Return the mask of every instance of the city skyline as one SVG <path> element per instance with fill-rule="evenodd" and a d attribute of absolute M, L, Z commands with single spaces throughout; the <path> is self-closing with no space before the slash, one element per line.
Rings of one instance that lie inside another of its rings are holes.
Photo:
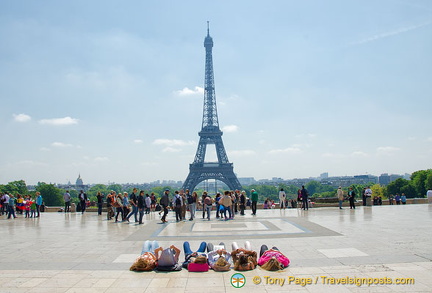
<path fill-rule="evenodd" d="M 305 178 L 326 172 L 340 175 L 375 174 L 403 174 L 431 168 L 432 156 L 431 109 L 432 43 L 432 3 L 426 0 L 404 1 L 316 1 L 246 1 L 207 3 L 196 1 L 171 2 L 169 7 L 158 1 L 120 3 L 108 1 L 77 1 L 66 3 L 43 1 L 0 2 L 0 100 L 0 136 L 0 184 L 23 179 L 28 184 L 43 182 L 67 183 L 80 174 L 86 182 L 150 182 L 165 178 L 177 181 L 185 181 L 197 147 L 202 116 L 205 54 L 203 44 L 208 20 L 214 42 L 213 57 L 219 120 L 228 157 L 238 177 L 271 178 Z M 216 161 L 216 151 L 207 150 L 206 161 Z"/>

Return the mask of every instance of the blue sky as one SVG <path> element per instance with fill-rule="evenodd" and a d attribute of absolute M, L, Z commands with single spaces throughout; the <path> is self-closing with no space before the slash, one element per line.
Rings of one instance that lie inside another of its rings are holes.
<path fill-rule="evenodd" d="M 401 174 L 431 168 L 432 158 L 432 81 L 432 2 L 427 0 L 357 1 L 159 1 L 8 1 L 0 1 L 0 136 L 0 184 L 23 179 L 30 185 L 40 181 L 61 183 L 74 182 L 80 172 L 85 183 L 142 183 L 160 179 L 185 180 L 196 151 L 202 117 L 205 52 L 203 45 L 208 20 L 214 43 L 213 55 L 218 112 L 225 148 L 238 176 L 258 179 L 280 177 L 285 179 L 315 176 L 327 171 L 332 176 L 391 173 Z M 209 148 L 206 161 L 215 161 L 215 149 Z"/>

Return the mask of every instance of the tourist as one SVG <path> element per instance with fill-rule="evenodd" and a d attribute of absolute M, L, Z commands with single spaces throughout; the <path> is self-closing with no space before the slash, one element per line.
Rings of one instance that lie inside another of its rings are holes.
<path fill-rule="evenodd" d="M 212 208 L 212 204 L 213 202 L 211 197 L 207 193 L 207 195 L 204 200 L 203 204 L 203 208 L 205 208 L 207 213 L 207 218 L 210 222 L 210 215 Z"/>
<path fill-rule="evenodd" d="M 134 215 L 135 222 L 139 222 L 138 219 L 138 210 L 137 201 L 137 197 L 136 192 L 137 194 L 137 188 L 133 188 L 133 192 L 129 195 L 129 202 L 131 206 L 132 210 L 126 218 L 126 219 L 129 223 L 130 216 Z"/>
<path fill-rule="evenodd" d="M 69 192 L 67 189 L 63 196 L 64 201 L 65 203 L 64 212 L 67 213 L 65 212 L 70 212 L 71 201 L 71 197 Z"/>
<path fill-rule="evenodd" d="M 181 212 L 182 204 L 182 198 L 179 193 L 179 191 L 175 191 L 175 193 L 172 201 L 172 205 L 175 212 L 176 218 L 176 222 L 178 222 L 182 220 Z"/>
<path fill-rule="evenodd" d="M 216 211 L 216 219 L 219 219 L 221 215 L 221 210 L 220 212 L 221 206 L 219 202 L 220 198 L 221 198 L 221 194 L 218 192 L 217 192 L 215 197 Z"/>
<path fill-rule="evenodd" d="M 151 271 L 156 268 L 157 259 L 155 254 L 155 250 L 160 247 L 157 241 L 152 241 L 146 240 L 143 246 L 141 254 L 135 261 L 133 265 L 130 268 L 131 271 Z"/>
<path fill-rule="evenodd" d="M 189 190 L 187 188 L 186 192 L 186 196 L 190 213 L 190 216 L 189 221 L 190 221 L 194 220 L 196 211 L 196 206 L 197 198 L 198 196 L 196 192 L 193 192 L 192 195 L 191 195 Z"/>
<path fill-rule="evenodd" d="M 115 191 L 111 191 L 108 195 L 106 200 L 107 212 L 107 220 L 111 220 L 114 215 L 113 207 L 112 205 L 115 199 L 114 196 Z"/>
<path fill-rule="evenodd" d="M 164 193 L 160 200 L 160 204 L 163 210 L 163 215 L 161 219 L 162 222 L 165 223 L 167 222 L 166 217 L 168 213 L 169 199 L 168 194 L 169 196 L 169 189 L 166 189 L 164 192 Z"/>
<path fill-rule="evenodd" d="M 155 211 L 156 206 L 157 202 L 156 201 L 156 197 L 153 191 L 150 195 L 151 201 L 151 211 Z"/>
<path fill-rule="evenodd" d="M 207 251 L 208 251 L 207 255 L 209 266 L 215 271 L 229 271 L 232 264 L 232 259 L 231 254 L 226 251 L 224 243 L 221 242 L 218 246 L 214 247 L 212 243 L 208 243 L 207 246 Z"/>
<path fill-rule="evenodd" d="M 309 193 L 305 187 L 306 186 L 302 185 L 301 194 L 302 202 L 302 206 L 303 210 L 308 210 L 308 201 Z"/>
<path fill-rule="evenodd" d="M 257 253 L 251 249 L 251 247 L 249 241 L 246 241 L 245 246 L 245 248 L 239 248 L 236 242 L 232 242 L 232 248 L 233 250 L 231 254 L 233 260 L 234 266 L 234 270 L 243 271 L 253 270 L 256 267 L 257 263 Z"/>
<path fill-rule="evenodd" d="M 223 206 L 223 217 L 226 219 L 224 220 L 232 219 L 232 211 L 231 206 L 232 208 L 232 203 L 231 192 L 229 191 L 225 191 L 223 196 L 219 199 L 219 204 Z M 230 217 L 227 217 L 226 213 L 228 210 L 228 216 Z M 222 215 L 221 216 L 222 218 Z"/>
<path fill-rule="evenodd" d="M 15 220 L 16 217 L 15 210 L 15 198 L 13 194 L 11 193 L 10 192 L 8 203 L 8 214 L 7 219 L 10 219 L 12 216 Z"/>
<path fill-rule="evenodd" d="M 339 186 L 337 190 L 337 196 L 339 205 L 339 209 L 342 209 L 342 205 L 344 200 L 344 196 L 343 191 L 341 186 Z"/>
<path fill-rule="evenodd" d="M 403 192 L 400 199 L 402 204 L 405 205 L 407 201 L 407 199 L 404 193 Z"/>
<path fill-rule="evenodd" d="M 252 209 L 252 215 L 256 215 L 257 207 L 258 198 L 258 194 L 255 189 L 252 189 L 251 192 Z"/>
<path fill-rule="evenodd" d="M 198 256 L 202 255 L 206 256 L 206 250 L 207 246 L 206 242 L 201 242 L 201 243 L 198 249 L 194 252 L 192 251 L 190 247 L 190 243 L 187 241 L 186 240 L 183 244 L 184 253 L 185 255 L 185 260 L 182 265 L 184 269 L 185 268 L 188 269 L 188 265 L 195 260 Z"/>
<path fill-rule="evenodd" d="M 169 248 L 163 249 L 162 247 L 158 247 L 155 251 L 155 255 L 157 260 L 156 270 L 163 271 L 178 271 L 182 269 L 182 268 L 178 263 L 180 252 L 178 248 L 173 245 L 172 244 Z"/>
<path fill-rule="evenodd" d="M 355 192 L 351 186 L 349 189 L 348 195 L 349 199 L 350 209 L 355 209 L 355 194 L 356 196 Z"/>
<path fill-rule="evenodd" d="M 394 205 L 393 200 L 394 202 L 394 197 L 391 193 L 388 198 L 389 204 L 390 205 Z"/>
<path fill-rule="evenodd" d="M 102 215 L 103 201 L 103 194 L 101 192 L 97 192 L 97 203 L 98 211 L 98 215 Z"/>
<path fill-rule="evenodd" d="M 181 211 L 181 220 L 185 221 L 186 219 L 187 202 L 185 193 L 184 193 L 183 189 L 181 189 L 179 194 L 182 200 Z"/>
<path fill-rule="evenodd" d="M 283 188 L 281 188 L 279 192 L 280 209 L 285 209 L 286 207 L 286 194 Z"/>
<path fill-rule="evenodd" d="M 123 213 L 123 200 L 122 195 L 123 194 L 119 193 L 116 198 L 115 201 L 114 206 L 116 209 L 115 222 L 118 222 L 118 217 L 120 213 L 121 215 L 121 221 L 124 218 Z"/>
<path fill-rule="evenodd" d="M 130 206 L 128 193 L 126 192 L 124 192 L 123 195 L 123 217 L 122 221 L 126 221 L 126 218 L 130 211 Z"/>
<path fill-rule="evenodd" d="M 137 206 L 139 214 L 139 224 L 143 224 L 143 217 L 145 209 L 145 203 L 144 192 L 142 189 L 139 193 L 137 200 Z"/>
<path fill-rule="evenodd" d="M 257 263 L 262 267 L 260 268 L 270 271 L 274 271 L 281 270 L 289 266 L 290 261 L 289 260 L 285 255 L 280 252 L 278 248 L 274 247 L 271 248 L 273 249 L 268 249 L 267 245 L 262 245 L 260 251 L 260 255 L 259 259 Z"/>
<path fill-rule="evenodd" d="M 397 193 L 395 197 L 395 199 L 396 205 L 400 205 L 401 199 L 400 195 Z"/>
<path fill-rule="evenodd" d="M 37 213 L 36 217 L 40 217 L 41 207 L 43 203 L 43 198 L 40 192 L 36 192 L 36 215 Z"/>
<path fill-rule="evenodd" d="M 243 215 L 244 217 L 245 213 L 244 213 L 246 206 L 246 192 L 243 190 L 240 195 L 239 202 L 240 200 L 239 208 L 240 206 L 240 215 Z"/>
<path fill-rule="evenodd" d="M 145 199 L 145 214 L 149 214 L 151 209 L 151 199 L 149 194 L 146 194 Z"/>

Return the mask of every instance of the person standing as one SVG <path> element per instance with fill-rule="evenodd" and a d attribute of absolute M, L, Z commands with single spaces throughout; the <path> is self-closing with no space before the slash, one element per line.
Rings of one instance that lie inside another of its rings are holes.
<path fill-rule="evenodd" d="M 302 201 L 302 206 L 303 210 L 308 210 L 308 201 L 309 193 L 305 187 L 306 186 L 302 185 L 301 193 Z"/>
<path fill-rule="evenodd" d="M 339 186 L 337 190 L 337 194 L 339 206 L 339 209 L 342 209 L 342 206 L 344 198 L 343 191 L 341 186 Z"/>
<path fill-rule="evenodd" d="M 407 199 L 404 193 L 402 193 L 401 198 L 401 202 L 404 206 L 406 204 L 407 200 Z"/>
<path fill-rule="evenodd" d="M 369 186 L 365 189 L 365 198 L 364 205 L 366 205 L 367 199 L 367 198 L 371 198 L 372 196 L 372 191 Z"/>
<path fill-rule="evenodd" d="M 181 210 L 182 208 L 182 198 L 179 193 L 179 191 L 175 191 L 175 194 L 173 199 L 172 204 L 173 205 L 176 217 L 176 221 L 178 222 L 182 220 Z"/>
<path fill-rule="evenodd" d="M 246 202 L 246 192 L 243 190 L 240 195 L 239 202 L 240 211 L 240 215 L 245 215 L 244 210 L 245 212 Z"/>
<path fill-rule="evenodd" d="M 165 223 L 167 222 L 166 217 L 168 213 L 169 199 L 168 194 L 169 196 L 169 189 L 166 189 L 163 195 L 160 200 L 160 205 L 162 206 L 163 210 L 163 215 L 161 219 L 162 222 Z"/>
<path fill-rule="evenodd" d="M 87 197 L 86 193 L 83 192 L 83 190 L 81 190 L 79 196 L 80 203 L 81 209 L 82 214 L 84 214 L 84 213 L 86 209 L 86 205 Z"/>
<path fill-rule="evenodd" d="M 151 209 L 151 199 L 149 194 L 146 194 L 145 199 L 145 214 L 149 214 Z"/>
<path fill-rule="evenodd" d="M 348 192 L 349 199 L 350 209 L 355 209 L 355 194 L 356 196 L 355 192 L 351 186 L 349 189 L 349 194 Z"/>
<path fill-rule="evenodd" d="M 134 214 L 135 222 L 139 222 L 138 220 L 137 213 L 138 215 L 137 197 L 136 192 L 137 194 L 137 188 L 134 188 L 132 193 L 129 196 L 129 202 L 131 206 L 132 210 L 126 218 L 126 219 L 129 223 L 129 218 Z"/>
<path fill-rule="evenodd" d="M 113 206 L 112 206 L 114 198 L 114 193 L 112 190 L 108 195 L 106 200 L 107 212 L 107 220 L 111 220 L 114 215 Z"/>
<path fill-rule="evenodd" d="M 121 218 L 119 219 L 123 220 L 124 217 L 123 212 L 123 200 L 121 192 L 119 192 L 116 198 L 115 205 L 116 209 L 115 222 L 118 222 L 118 218 L 119 214 L 121 214 Z"/>
<path fill-rule="evenodd" d="M 206 198 L 204 200 L 204 206 L 206 210 L 207 214 L 207 218 L 210 222 L 210 215 L 212 207 L 212 198 L 207 194 Z"/>
<path fill-rule="evenodd" d="M 143 217 L 146 203 L 145 205 L 145 203 L 144 192 L 145 191 L 141 190 L 138 196 L 137 203 L 137 205 L 139 213 L 139 224 L 143 224 Z"/>
<path fill-rule="evenodd" d="M 41 192 L 36 192 L 36 217 L 40 217 L 40 213 L 42 204 L 43 204 L 43 199 L 41 194 L 39 193 Z"/>
<path fill-rule="evenodd" d="M 227 190 L 227 191 L 224 192 L 224 194 L 218 202 L 224 206 L 224 210 L 223 215 L 225 218 L 225 220 L 228 220 L 233 218 L 232 207 L 232 201 L 231 192 Z M 228 216 L 227 218 L 226 213 L 228 210 Z"/>
<path fill-rule="evenodd" d="M 98 215 L 102 215 L 103 199 L 103 194 L 101 192 L 97 192 L 97 196 L 96 194 L 97 199 Z"/>
<path fill-rule="evenodd" d="M 215 197 L 216 211 L 216 219 L 219 219 L 222 213 L 220 211 L 220 205 L 219 201 L 221 198 L 221 194 L 218 192 L 217 192 Z"/>
<path fill-rule="evenodd" d="M 126 218 L 130 211 L 130 209 L 129 196 L 127 192 L 124 192 L 123 195 L 123 217 L 122 221 L 126 221 Z"/>
<path fill-rule="evenodd" d="M 251 191 L 251 195 L 252 207 L 251 205 L 252 211 L 252 215 L 256 215 L 257 206 L 258 198 L 258 194 L 255 189 L 252 189 Z"/>
<path fill-rule="evenodd" d="M 283 188 L 281 188 L 279 192 L 280 208 L 281 210 L 282 208 L 285 209 L 286 207 L 286 194 Z"/>
<path fill-rule="evenodd" d="M 15 220 L 16 217 L 15 210 L 15 199 L 13 194 L 11 192 L 10 194 L 8 204 L 8 217 L 6 218 L 10 219 L 12 216 Z"/>
<path fill-rule="evenodd" d="M 3 214 L 7 215 L 9 211 L 8 208 L 10 197 L 8 193 L 6 192 L 5 192 L 2 197 L 2 213 L 0 214 L 4 215 Z"/>
<path fill-rule="evenodd" d="M 193 192 L 192 195 L 191 195 L 189 190 L 187 188 L 186 192 L 186 196 L 190 213 L 190 217 L 189 221 L 190 221 L 194 220 L 195 216 L 196 208 L 197 197 L 198 197 L 196 192 Z"/>
<path fill-rule="evenodd" d="M 65 214 L 66 212 L 70 212 L 70 205 L 71 197 L 68 190 L 67 189 L 63 196 L 65 204 L 64 210 Z"/>
<path fill-rule="evenodd" d="M 391 193 L 388 198 L 389 204 L 389 205 L 393 205 L 394 203 L 393 204 L 394 198 L 394 197 Z"/>
<path fill-rule="evenodd" d="M 186 197 L 184 192 L 182 188 L 180 191 L 180 196 L 182 200 L 181 213 L 181 220 L 185 221 L 186 220 L 185 216 L 186 218 L 187 202 Z"/>

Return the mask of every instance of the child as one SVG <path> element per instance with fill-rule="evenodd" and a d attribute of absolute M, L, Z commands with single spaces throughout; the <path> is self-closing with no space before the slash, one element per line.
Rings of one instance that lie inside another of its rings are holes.
<path fill-rule="evenodd" d="M 36 217 L 36 203 L 34 199 L 30 199 L 30 218 Z"/>
<path fill-rule="evenodd" d="M 25 218 L 29 218 L 30 216 L 30 206 L 31 202 L 30 201 L 30 197 L 28 197 L 30 196 L 26 197 L 24 202 L 25 214 Z"/>

